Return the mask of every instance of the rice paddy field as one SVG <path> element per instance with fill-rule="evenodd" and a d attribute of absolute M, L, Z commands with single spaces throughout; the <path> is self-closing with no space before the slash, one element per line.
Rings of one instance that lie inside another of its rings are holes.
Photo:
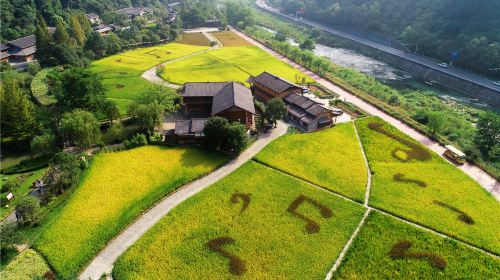
<path fill-rule="evenodd" d="M 174 209 L 121 256 L 114 266 L 113 275 L 114 279 L 228 279 L 237 277 L 241 279 L 305 279 L 323 279 L 360 220 L 364 210 L 361 206 L 335 196 L 275 170 L 255 162 L 250 161 L 227 177 L 186 201 Z"/>
<path fill-rule="evenodd" d="M 355 133 L 353 122 L 340 124 L 329 129 L 313 133 L 301 134 L 292 134 L 286 135 L 274 141 L 260 152 L 254 159 L 258 161 L 314 184 L 339 193 L 358 201 L 363 202 L 366 190 L 367 178 L 367 172 L 358 140 Z"/>
<path fill-rule="evenodd" d="M 141 77 L 142 73 L 158 64 L 208 49 L 210 46 L 202 45 L 191 45 L 186 43 L 195 41 L 200 44 L 199 39 L 194 38 L 194 36 L 188 35 L 189 40 L 177 43 L 170 43 L 162 45 L 132 50 L 98 60 L 92 64 L 91 69 L 103 77 L 103 83 L 107 90 L 108 98 L 117 104 L 122 115 L 126 114 L 127 109 L 129 104 L 136 100 L 142 91 L 150 85 L 151 83 Z"/>
<path fill-rule="evenodd" d="M 223 32 L 218 32 L 210 33 L 213 35 L 226 47 L 243 46 L 248 46 L 252 44 L 250 43 L 233 32 L 227 31 Z"/>
<path fill-rule="evenodd" d="M 36 249 L 41 253 L 62 279 L 75 277 L 81 268 L 87 263 L 117 234 L 140 214 L 160 199 L 181 186 L 213 170 L 224 162 L 226 158 L 218 154 L 194 149 L 148 146 L 135 149 L 113 153 L 103 153 L 96 156 L 84 179 L 60 210 L 53 212 L 53 216 L 48 218 L 43 227 L 41 236 L 35 242 Z"/>
<path fill-rule="evenodd" d="M 38 253 L 31 249 L 27 249 L 18 256 L 2 270 L 0 272 L 0 279 L 5 280 L 23 280 L 40 279 L 44 279 L 43 277 L 46 273 L 50 272 L 50 268 L 45 262 L 42 256 L 41 257 Z"/>
<path fill-rule="evenodd" d="M 500 240 L 498 232 L 498 228 L 500 213 L 500 204 L 477 183 L 460 170 L 403 133 L 376 117 L 371 117 L 356 120 L 356 125 L 364 146 L 373 176 L 372 181 L 370 200 L 370 205 L 404 218 L 432 228 L 436 230 L 487 250 L 496 254 L 500 254 Z"/>
<path fill-rule="evenodd" d="M 181 41 L 180 39 L 179 43 L 184 44 L 198 46 L 210 46 L 210 40 L 202 33 L 183 33 L 182 36 Z"/>
<path fill-rule="evenodd" d="M 422 230 L 380 213 L 372 211 L 348 252 L 342 264 L 334 275 L 335 279 L 474 279 L 497 279 L 500 274 L 500 260 L 459 243 Z M 398 253 L 396 245 L 405 244 L 410 247 L 401 246 Z"/>
<path fill-rule="evenodd" d="M 257 75 L 265 71 L 276 74 L 292 82 L 301 82 L 303 76 L 308 83 L 313 80 L 293 67 L 277 59 L 258 47 L 254 46 L 234 46 L 210 51 L 206 53 L 194 56 L 167 64 L 161 77 L 170 82 L 176 84 L 182 84 L 186 82 L 201 82 L 234 81 L 246 84 L 247 79 L 252 75 Z"/>

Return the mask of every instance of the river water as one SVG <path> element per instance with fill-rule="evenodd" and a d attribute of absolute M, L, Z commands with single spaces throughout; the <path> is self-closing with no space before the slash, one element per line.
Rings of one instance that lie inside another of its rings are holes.
<path fill-rule="evenodd" d="M 383 62 L 364 55 L 350 49 L 329 47 L 321 44 L 316 44 L 313 51 L 316 55 L 329 58 L 334 64 L 345 67 L 354 69 L 360 72 L 371 76 L 386 84 L 401 90 L 407 89 L 424 91 L 429 92 L 450 102 L 457 102 L 466 104 L 476 108 L 491 110 L 500 113 L 500 109 L 495 108 L 484 103 L 479 102 L 475 99 L 465 95 L 459 92 L 437 84 L 429 84 L 421 80 L 414 77 L 410 74 L 389 65 Z M 259 25 L 259 27 L 275 35 L 276 31 Z M 294 46 L 300 45 L 292 39 L 288 39 L 289 43 Z"/>

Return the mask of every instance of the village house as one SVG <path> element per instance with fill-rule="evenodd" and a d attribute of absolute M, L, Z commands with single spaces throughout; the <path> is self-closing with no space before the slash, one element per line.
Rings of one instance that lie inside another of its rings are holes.
<path fill-rule="evenodd" d="M 100 23 L 100 19 L 99 15 L 98 15 L 94 13 L 89 13 L 91 14 L 86 14 L 87 19 L 93 24 L 98 24 Z"/>
<path fill-rule="evenodd" d="M 35 59 L 36 47 L 36 39 L 35 35 L 31 35 L 22 38 L 11 41 L 0 45 L 0 49 L 1 53 L 0 57 L 0 61 L 5 62 L 12 63 L 24 63 L 33 61 Z M 49 32 L 53 33 L 56 29 L 52 27 L 49 27 Z"/>
<path fill-rule="evenodd" d="M 115 12 L 119 13 L 124 14 L 128 16 L 129 20 L 132 20 L 138 17 L 143 17 L 149 14 L 151 14 L 152 10 L 148 8 L 140 7 L 129 7 L 131 8 L 126 8 L 120 9 Z"/>
<path fill-rule="evenodd" d="M 287 119 L 299 126 L 303 129 L 308 132 L 332 126 L 333 124 L 333 114 L 332 110 L 326 108 L 320 104 L 306 97 L 295 93 L 291 93 L 287 97 L 283 98 L 287 108 Z"/>
<path fill-rule="evenodd" d="M 105 36 L 110 34 L 113 30 L 112 26 L 110 25 L 105 24 L 101 24 L 93 28 L 94 31 L 98 33 L 102 36 Z"/>
<path fill-rule="evenodd" d="M 176 121 L 175 132 L 176 136 L 182 138 L 203 137 L 202 133 L 204 126 L 204 122 L 211 116 L 218 116 L 226 118 L 231 122 L 238 122 L 245 125 L 248 130 L 252 129 L 254 125 L 255 108 L 252 95 L 250 90 L 241 84 L 234 82 L 199 82 L 195 83 L 186 83 L 181 90 L 180 94 L 182 98 L 185 112 L 184 113 L 192 119 L 185 121 Z"/>
<path fill-rule="evenodd" d="M 255 77 L 252 76 L 246 81 L 252 85 L 251 87 L 252 93 L 254 94 L 255 98 L 265 103 L 272 99 L 277 97 L 284 98 L 292 93 L 303 94 L 303 88 L 299 86 L 289 82 L 282 78 L 274 75 L 267 72 L 264 72 L 259 75 Z"/>
<path fill-rule="evenodd" d="M 281 77 L 265 72 L 264 72 L 255 77 L 250 77 L 247 82 L 251 83 L 253 93 L 255 98 L 265 103 L 274 98 L 282 98 L 286 105 L 287 109 L 287 119 L 291 122 L 297 125 L 306 131 L 312 131 L 323 128 L 328 127 L 333 125 L 333 112 L 320 104 L 306 97 L 301 95 L 308 90 L 302 87 L 289 82 Z"/>

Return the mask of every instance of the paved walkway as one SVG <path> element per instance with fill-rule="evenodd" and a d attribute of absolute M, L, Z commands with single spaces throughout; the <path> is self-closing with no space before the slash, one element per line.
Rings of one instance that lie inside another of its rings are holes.
<path fill-rule="evenodd" d="M 277 58 L 293 66 L 304 73 L 310 76 L 319 83 L 328 89 L 333 91 L 346 101 L 352 103 L 368 113 L 372 115 L 380 117 L 406 134 L 418 141 L 446 159 L 443 154 L 444 154 L 445 148 L 435 141 L 422 134 L 409 126 L 393 117 L 367 102 L 309 70 L 289 59 L 263 45 L 245 34 L 233 29 L 232 30 L 236 33 L 251 43 L 261 48 Z M 463 165 L 455 165 L 460 169 L 476 181 L 495 198 L 500 202 L 500 183 L 481 169 L 473 164 L 466 163 Z M 448 161 L 450 164 L 454 164 L 452 162 Z"/>
<path fill-rule="evenodd" d="M 218 49 L 223 47 L 222 43 L 214 36 L 209 33 L 212 29 L 208 29 L 200 29 L 192 30 L 192 32 L 184 32 L 189 33 L 202 33 L 211 42 L 217 42 L 217 44 L 208 49 L 200 51 L 184 56 L 162 63 L 151 68 L 145 71 L 141 76 L 143 78 L 149 81 L 149 82 L 161 85 L 175 89 L 178 89 L 182 86 L 175 84 L 169 83 L 156 74 L 156 70 L 157 72 L 158 67 L 162 67 L 180 60 L 188 58 L 199 54 L 209 52 L 207 51 Z"/>
<path fill-rule="evenodd" d="M 274 129 L 267 134 L 263 135 L 237 158 L 220 168 L 206 176 L 190 183 L 181 188 L 176 192 L 165 198 L 152 208 L 146 212 L 133 223 L 130 225 L 106 246 L 93 260 L 82 273 L 78 279 L 92 279 L 97 280 L 105 273 L 111 272 L 113 264 L 117 259 L 123 253 L 162 218 L 171 210 L 184 201 L 227 176 L 251 159 L 267 145 L 275 139 L 283 135 L 287 132 L 288 126 L 282 122 L 278 122 L 278 127 Z"/>

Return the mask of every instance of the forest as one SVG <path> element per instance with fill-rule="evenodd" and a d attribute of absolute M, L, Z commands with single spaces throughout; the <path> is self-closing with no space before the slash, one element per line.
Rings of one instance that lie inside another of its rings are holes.
<path fill-rule="evenodd" d="M 457 66 L 485 75 L 500 79 L 500 1 L 494 0 L 480 0 L 476 1 L 462 0 L 366 0 L 271 0 L 270 3 L 290 14 L 299 11 L 299 15 L 330 25 L 387 35 L 396 39 L 410 51 L 442 61 L 449 62 L 451 58 L 451 51 L 459 51 L 460 55 L 453 63 Z"/>

